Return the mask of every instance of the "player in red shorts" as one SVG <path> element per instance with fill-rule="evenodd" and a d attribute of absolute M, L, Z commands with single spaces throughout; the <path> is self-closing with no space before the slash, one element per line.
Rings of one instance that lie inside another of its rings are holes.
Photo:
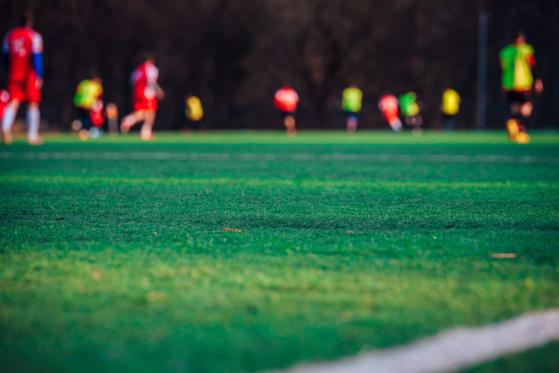
<path fill-rule="evenodd" d="M 26 14 L 22 21 L 22 25 L 13 29 L 5 36 L 2 47 L 2 54 L 7 66 L 8 76 L 8 92 L 11 100 L 5 109 L 2 124 L 3 139 L 5 144 L 11 144 L 13 140 L 11 131 L 19 106 L 23 101 L 28 103 L 27 119 L 28 131 L 28 142 L 32 145 L 40 145 L 43 141 L 39 136 L 40 114 L 39 108 L 43 78 L 43 65 L 42 61 L 43 43 L 41 35 L 32 29 L 33 21 L 30 15 Z"/>
<path fill-rule="evenodd" d="M 127 133 L 136 123 L 143 122 L 141 133 L 141 138 L 147 141 L 153 139 L 152 131 L 155 120 L 158 101 L 164 97 L 164 93 L 157 81 L 159 74 L 158 68 L 154 65 L 154 55 L 148 52 L 143 59 L 141 64 L 135 69 L 132 75 L 133 91 L 133 99 L 134 111 L 123 119 L 121 126 L 121 131 Z"/>
<path fill-rule="evenodd" d="M 297 93 L 293 88 L 288 86 L 285 86 L 276 91 L 274 98 L 274 104 L 275 108 L 279 110 L 282 114 L 283 119 L 286 130 L 288 136 L 293 137 L 297 134 L 295 115 L 299 101 L 299 97 Z"/>
<path fill-rule="evenodd" d="M 399 117 L 399 105 L 398 98 L 390 94 L 384 94 L 379 100 L 378 105 L 379 109 L 382 113 L 387 123 L 389 124 L 393 131 L 398 132 L 402 131 L 402 123 Z"/>

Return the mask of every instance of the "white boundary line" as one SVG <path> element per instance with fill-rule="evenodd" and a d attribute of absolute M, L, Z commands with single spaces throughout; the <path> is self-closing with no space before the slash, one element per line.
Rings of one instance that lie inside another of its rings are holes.
<path fill-rule="evenodd" d="M 385 154 L 360 154 L 338 153 L 323 154 L 303 153 L 198 153 L 146 152 L 26 152 L 21 153 L 0 151 L 0 159 L 49 160 L 114 160 L 131 161 L 135 160 L 148 161 L 227 161 L 231 160 L 252 161 L 356 161 L 379 162 L 411 162 L 415 161 L 453 163 L 498 163 L 531 164 L 539 163 L 559 165 L 559 157 L 510 156 L 500 155 L 463 155 L 443 154 L 433 155 Z"/>
<path fill-rule="evenodd" d="M 542 346 L 549 342 L 559 339 L 559 308 L 546 311 L 530 313 L 502 322 L 481 327 L 453 329 L 428 338 L 422 339 L 404 346 L 375 351 L 336 361 L 297 366 L 286 371 L 290 373 L 343 373 L 347 372 L 358 373 L 364 372 L 381 373 L 404 373 L 445 372 L 468 368 L 507 355 Z"/>

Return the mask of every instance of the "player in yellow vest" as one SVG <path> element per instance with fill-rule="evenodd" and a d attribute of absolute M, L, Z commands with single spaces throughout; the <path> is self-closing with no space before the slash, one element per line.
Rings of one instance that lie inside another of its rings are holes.
<path fill-rule="evenodd" d="M 188 121 L 189 125 L 192 129 L 199 129 L 202 120 L 204 116 L 204 112 L 200 98 L 196 96 L 190 95 L 185 98 L 185 115 Z"/>
<path fill-rule="evenodd" d="M 94 76 L 90 79 L 86 79 L 80 82 L 76 90 L 73 102 L 79 113 L 79 120 L 73 125 L 74 129 L 79 131 L 79 136 L 83 141 L 91 137 L 97 137 L 101 134 L 100 130 L 103 124 L 104 119 L 103 110 L 103 103 L 102 99 L 103 93 L 102 82 L 100 76 Z"/>
<path fill-rule="evenodd" d="M 528 143 L 530 140 L 525 128 L 526 124 L 532 113 L 533 109 L 532 98 L 533 92 L 540 93 L 543 91 L 543 84 L 541 80 L 534 78 L 535 59 L 533 47 L 526 43 L 525 35 L 520 32 L 516 36 L 514 42 L 501 50 L 500 54 L 500 58 L 502 73 L 502 87 L 507 96 L 510 111 L 510 115 L 507 121 L 507 131 L 511 140 L 518 143 Z"/>
<path fill-rule="evenodd" d="M 441 108 L 441 112 L 443 119 L 444 128 L 447 130 L 453 130 L 456 125 L 456 118 L 460 110 L 461 98 L 458 92 L 452 88 L 448 88 L 443 92 L 442 99 Z"/>
<path fill-rule="evenodd" d="M 346 129 L 348 133 L 352 133 L 356 131 L 359 123 L 359 115 L 362 108 L 363 93 L 356 85 L 352 85 L 342 91 L 342 104 L 341 102 L 342 109 L 346 118 Z"/>

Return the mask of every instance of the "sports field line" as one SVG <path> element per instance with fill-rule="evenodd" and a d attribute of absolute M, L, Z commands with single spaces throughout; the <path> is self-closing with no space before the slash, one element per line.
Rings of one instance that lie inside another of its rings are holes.
<path fill-rule="evenodd" d="M 518 353 L 532 348 L 536 348 L 559 339 L 559 308 L 545 311 L 530 313 L 502 322 L 481 327 L 453 329 L 428 338 L 422 339 L 407 345 L 366 353 L 332 362 L 327 362 L 297 366 L 288 370 L 287 373 L 359 373 L 364 372 L 371 373 L 393 373 L 447 372 L 468 368 L 510 354 Z"/>
<path fill-rule="evenodd" d="M 465 182 L 443 181 L 430 182 L 408 181 L 362 181 L 337 179 L 333 180 L 324 180 L 318 179 L 308 180 L 284 179 L 234 178 L 223 177 L 215 178 L 167 177 L 130 177 L 108 176 L 81 176 L 71 175 L 59 176 L 10 174 L 0 176 L 0 185 L 12 184 L 13 185 L 34 183 L 39 184 L 68 185 L 124 185 L 135 186 L 142 185 L 175 186 L 204 185 L 213 186 L 232 185 L 251 187 L 285 187 L 308 188 L 341 188 L 348 187 L 354 189 L 382 189 L 409 188 L 429 190 L 444 189 L 468 189 L 472 188 L 481 189 L 543 189 L 547 191 L 559 191 L 559 183 L 538 182 L 534 183 L 482 182 Z"/>
<path fill-rule="evenodd" d="M 182 153 L 164 152 L 128 152 L 124 151 L 118 152 L 5 152 L 0 152 L 0 159 L 49 160 L 104 160 L 127 161 L 139 160 L 146 161 L 269 161 L 353 161 L 380 162 L 412 162 L 416 161 L 427 162 L 466 163 L 503 163 L 526 164 L 542 163 L 555 165 L 559 164 L 559 157 L 510 156 L 502 155 L 462 155 L 450 154 L 428 155 L 394 154 L 361 154 L 339 153 L 320 154 L 308 153 L 287 153 L 283 154 L 273 153 L 196 153 L 186 152 Z"/>

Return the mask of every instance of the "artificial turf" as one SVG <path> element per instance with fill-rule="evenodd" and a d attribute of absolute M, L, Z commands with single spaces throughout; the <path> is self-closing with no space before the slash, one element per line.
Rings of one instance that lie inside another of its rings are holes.
<path fill-rule="evenodd" d="M 292 140 L 281 133 L 230 132 L 184 136 L 177 134 L 160 135 L 153 143 L 141 143 L 135 135 L 82 142 L 70 136 L 48 137 L 45 145 L 34 149 L 20 142 L 0 150 L 0 369 L 55 371 L 253 371 L 286 367 L 302 361 L 331 359 L 365 350 L 402 344 L 454 326 L 479 325 L 513 317 L 519 313 L 559 306 L 559 134 L 535 133 L 532 145 L 510 145 L 502 133 L 427 133 L 419 137 L 410 134 L 368 133 L 304 133 Z M 541 350 L 516 356 L 522 367 L 533 366 L 544 356 L 559 355 L 558 343 Z M 502 363 L 484 365 L 483 371 L 497 371 Z"/>

